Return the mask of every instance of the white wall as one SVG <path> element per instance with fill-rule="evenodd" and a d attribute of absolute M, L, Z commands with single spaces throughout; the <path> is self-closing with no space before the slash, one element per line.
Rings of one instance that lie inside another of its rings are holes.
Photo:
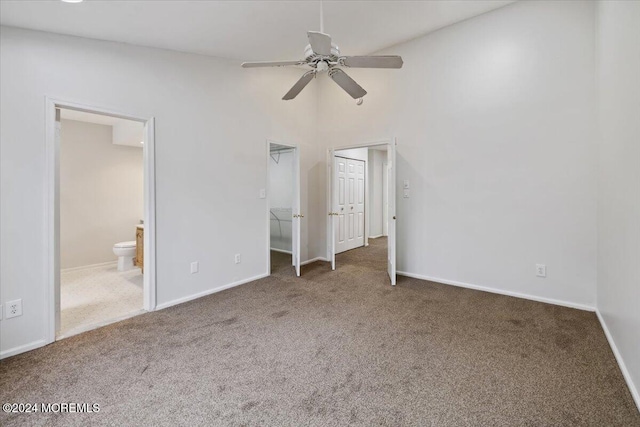
<path fill-rule="evenodd" d="M 292 150 L 287 152 L 276 153 L 272 154 L 278 162 L 270 158 L 270 167 L 269 198 L 271 207 L 280 208 L 291 208 L 293 201 L 293 174 L 294 158 Z"/>
<path fill-rule="evenodd" d="M 386 172 L 383 167 L 383 163 L 386 159 L 387 155 L 386 151 L 369 148 L 368 153 L 369 158 L 368 163 L 369 171 L 368 175 L 369 183 L 369 211 L 367 216 L 369 221 L 369 235 L 376 237 L 383 235 L 383 176 Z"/>
<path fill-rule="evenodd" d="M 292 214 L 294 183 L 294 154 L 292 150 L 287 152 L 277 152 L 271 154 L 269 169 L 269 203 L 271 214 L 270 224 L 271 248 L 291 252 L 292 250 Z"/>
<path fill-rule="evenodd" d="M 400 196 L 402 180 L 411 180 L 411 199 L 397 198 L 398 270 L 429 278 L 479 286 L 587 307 L 595 306 L 596 258 L 596 179 L 594 53 L 595 6 L 592 2 L 571 1 L 567 2 L 519 2 L 380 52 L 404 56 L 403 70 L 347 70 L 369 93 L 360 107 L 332 81 L 321 79 L 318 140 L 328 147 L 383 140 L 396 135 L 398 143 L 397 192 Z M 547 279 L 536 278 L 535 264 L 547 264 Z"/>
<path fill-rule="evenodd" d="M 267 243 L 266 199 L 259 199 L 259 190 L 266 187 L 265 139 L 299 144 L 301 150 L 302 212 L 306 215 L 302 225 L 301 260 L 325 254 L 324 228 L 310 226 L 326 216 L 326 208 L 316 202 L 316 193 L 324 191 L 318 160 L 325 153 L 316 146 L 317 84 L 311 84 L 294 101 L 282 102 L 281 97 L 299 77 L 300 70 L 276 69 L 243 70 L 238 62 L 170 51 L 2 27 L 0 31 L 0 204 L 1 302 L 21 298 L 23 302 L 23 316 L 0 321 L 0 354 L 4 356 L 42 344 L 46 338 L 45 217 L 45 96 L 101 107 L 141 117 L 156 117 L 157 304 L 165 305 L 265 274 L 267 270 L 266 247 Z M 190 274 L 189 263 L 198 260 L 201 264 L 199 274 Z M 242 253 L 242 263 L 234 264 L 235 253 Z"/>
<path fill-rule="evenodd" d="M 601 138 L 599 149 L 598 257 L 597 307 L 620 358 L 621 365 L 637 404 L 640 408 L 640 396 L 637 391 L 640 384 L 640 167 L 640 2 L 620 1 L 600 1 L 598 5 L 598 57 L 599 111 Z"/>
<path fill-rule="evenodd" d="M 144 216 L 143 199 L 143 167 L 142 146 L 135 147 L 112 144 L 112 126 L 62 119 L 61 124 L 60 157 L 60 256 L 61 268 L 71 268 L 113 261 L 117 259 L 112 250 L 114 243 L 135 240 L 135 227 Z"/>

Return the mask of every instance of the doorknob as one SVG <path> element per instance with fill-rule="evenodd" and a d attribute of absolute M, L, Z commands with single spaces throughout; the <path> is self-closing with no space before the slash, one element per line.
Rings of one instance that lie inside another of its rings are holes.
<path fill-rule="evenodd" d="M 354 209 L 352 205 L 350 208 L 352 211 Z"/>
<path fill-rule="evenodd" d="M 393 219 L 396 220 L 396 216 L 393 216 Z"/>

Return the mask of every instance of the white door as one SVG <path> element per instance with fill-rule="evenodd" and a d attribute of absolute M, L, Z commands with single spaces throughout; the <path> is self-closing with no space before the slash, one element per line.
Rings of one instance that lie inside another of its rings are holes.
<path fill-rule="evenodd" d="M 388 217 L 388 273 L 392 285 L 396 286 L 396 153 L 395 140 L 388 145 L 387 158 L 387 195 Z"/>
<path fill-rule="evenodd" d="M 54 145 L 55 154 L 54 161 L 54 184 L 55 188 L 54 203 L 56 207 L 54 210 L 53 226 L 54 234 L 54 242 L 58 243 L 54 251 L 54 258 L 53 262 L 54 274 L 54 309 L 55 313 L 54 336 L 59 332 L 61 324 L 61 282 L 60 259 L 60 210 L 59 206 L 60 178 L 59 160 L 60 156 L 61 136 L 61 109 L 55 108 L 55 122 Z"/>
<path fill-rule="evenodd" d="M 365 222 L 365 161 L 335 157 L 334 163 L 335 175 L 335 197 L 334 212 L 337 213 L 335 223 L 335 254 L 359 247 L 364 246 Z"/>
<path fill-rule="evenodd" d="M 338 197 L 336 189 L 337 187 L 337 171 L 335 154 L 334 150 L 329 150 L 328 164 L 329 190 L 328 200 L 330 200 L 330 211 L 328 214 L 329 218 L 328 222 L 329 226 L 328 229 L 329 243 L 328 247 L 332 270 L 335 270 L 336 239 L 337 219 L 338 215 L 337 202 Z"/>
<path fill-rule="evenodd" d="M 387 182 L 388 178 L 387 165 L 387 161 L 383 162 L 382 183 L 382 193 L 383 191 L 382 200 L 382 236 L 388 236 L 388 189 Z"/>
<path fill-rule="evenodd" d="M 296 275 L 300 277 L 300 266 L 301 226 L 301 222 L 304 217 L 300 210 L 300 158 L 299 149 L 295 148 L 293 151 L 294 160 L 293 171 L 293 187 L 292 210 L 293 215 L 292 222 L 292 262 L 295 267 Z"/>
<path fill-rule="evenodd" d="M 365 167 L 366 163 L 362 161 L 351 160 L 354 166 L 355 172 L 355 186 L 354 205 L 349 209 L 354 211 L 354 233 L 355 237 L 352 241 L 350 248 L 351 249 L 364 246 L 365 230 Z"/>
<path fill-rule="evenodd" d="M 335 157 L 334 166 L 335 183 L 334 196 L 335 201 L 334 205 L 333 212 L 337 213 L 335 221 L 335 248 L 334 253 L 339 253 L 348 250 L 348 202 L 347 179 L 347 159 L 339 157 Z"/>

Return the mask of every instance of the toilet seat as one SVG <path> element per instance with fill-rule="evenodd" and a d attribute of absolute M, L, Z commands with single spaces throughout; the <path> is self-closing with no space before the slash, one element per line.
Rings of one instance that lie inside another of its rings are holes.
<path fill-rule="evenodd" d="M 114 246 L 114 248 L 135 248 L 136 246 L 136 241 L 128 241 L 124 242 L 116 243 Z"/>

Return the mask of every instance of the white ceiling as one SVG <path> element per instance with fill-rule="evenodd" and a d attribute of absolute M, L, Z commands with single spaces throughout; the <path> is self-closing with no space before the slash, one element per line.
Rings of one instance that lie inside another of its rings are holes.
<path fill-rule="evenodd" d="M 89 123 L 112 126 L 112 143 L 118 145 L 126 145 L 138 148 L 142 148 L 142 143 L 144 136 L 144 126 L 142 123 L 110 116 L 68 109 L 61 109 L 61 118 L 67 120 L 72 120 Z"/>
<path fill-rule="evenodd" d="M 27 0 L 0 0 L 0 23 L 4 25 L 168 49 L 242 60 L 301 59 L 303 49 L 307 43 L 306 30 L 319 30 L 320 1 L 161 1 L 145 0 L 109 1 L 87 0 L 79 4 L 64 3 L 58 0 L 31 1 Z M 331 35 L 343 54 L 348 55 L 367 54 L 503 6 L 515 0 L 434 0 L 428 1 L 324 1 L 325 32 Z"/>

